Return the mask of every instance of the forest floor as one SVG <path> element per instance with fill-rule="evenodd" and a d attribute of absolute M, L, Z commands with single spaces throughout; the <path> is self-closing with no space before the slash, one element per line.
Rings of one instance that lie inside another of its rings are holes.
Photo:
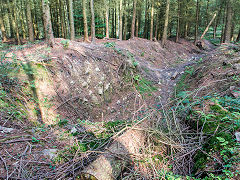
<path fill-rule="evenodd" d="M 1 66 L 1 97 L 2 109 L 0 116 L 0 178 L 6 179 L 10 178 L 19 179 L 41 179 L 46 178 L 55 179 L 60 178 L 64 179 L 66 175 L 76 177 L 78 173 L 103 152 L 105 147 L 110 145 L 117 134 L 127 126 L 132 126 L 146 117 L 150 110 L 160 111 L 173 102 L 173 97 L 177 98 L 177 93 L 181 90 L 192 91 L 200 89 L 195 95 L 205 96 L 213 92 L 226 92 L 235 98 L 239 98 L 239 45 L 223 45 L 219 47 L 214 47 L 206 41 L 205 50 L 201 50 L 192 43 L 182 39 L 178 43 L 168 40 L 164 49 L 159 43 L 138 38 L 129 41 L 107 40 L 98 40 L 96 44 L 91 44 L 55 38 L 56 44 L 53 49 L 47 47 L 44 42 L 14 47 L 2 50 L 1 55 L 2 62 Z M 148 173 L 153 173 L 153 177 L 160 176 L 155 174 L 145 166 L 136 166 L 132 158 L 132 165 L 122 172 L 121 176 L 131 180 L 141 176 L 149 179 Z M 193 168 L 193 159 L 190 164 L 178 169 L 174 163 L 171 169 L 169 162 L 156 165 L 183 175 L 189 175 L 188 169 Z M 190 159 L 182 159 L 194 154 L 197 150 L 191 149 L 183 152 L 179 156 L 182 162 Z M 167 150 L 154 148 L 154 153 L 159 154 L 167 153 Z M 188 128 L 192 126 L 184 122 L 177 122 Z M 188 77 L 184 81 L 181 77 Z"/>

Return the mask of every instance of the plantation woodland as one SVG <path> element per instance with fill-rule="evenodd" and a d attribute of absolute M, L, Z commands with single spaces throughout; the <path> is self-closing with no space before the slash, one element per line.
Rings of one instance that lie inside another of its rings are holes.
<path fill-rule="evenodd" d="M 20 0 L 1 0 L 1 11 L 0 22 L 3 42 L 14 38 L 17 43 L 20 44 L 27 40 L 32 41 L 46 38 L 51 41 L 50 39 L 59 37 L 73 40 L 76 38 L 84 37 L 84 41 L 89 41 L 89 35 L 93 42 L 95 38 L 117 38 L 121 40 L 126 40 L 130 38 L 137 37 L 153 40 L 162 40 L 163 45 L 167 37 L 176 37 L 176 42 L 180 38 L 193 38 L 198 39 L 211 21 L 208 37 L 222 43 L 224 42 L 239 41 L 240 35 L 239 21 L 240 3 L 238 0 L 173 0 L 166 1 L 162 0 L 114 0 L 110 1 L 106 0 L 89 1 L 85 0 L 79 1 L 75 0 L 59 0 L 49 1 L 32 0 L 28 1 Z"/>
<path fill-rule="evenodd" d="M 150 180 L 154 179 L 175 180 L 240 180 L 240 0 L 0 0 L 0 179 L 15 179 L 19 180 L 32 179 L 89 180 Z"/>

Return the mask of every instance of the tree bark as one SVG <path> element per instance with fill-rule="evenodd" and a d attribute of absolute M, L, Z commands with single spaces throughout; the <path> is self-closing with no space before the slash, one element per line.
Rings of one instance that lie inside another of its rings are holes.
<path fill-rule="evenodd" d="M 115 180 L 120 174 L 124 168 L 128 165 L 131 160 L 131 155 L 138 154 L 143 147 L 144 149 L 145 139 L 144 132 L 136 130 L 132 130 L 130 129 L 114 140 L 114 141 L 111 146 L 106 149 L 108 149 L 105 153 L 101 155 L 94 161 L 82 171 L 82 177 L 79 179 L 85 179 L 110 180 Z M 90 175 L 91 177 L 88 176 Z"/>
<path fill-rule="evenodd" d="M 52 27 L 50 12 L 50 9 L 48 0 L 42 0 L 43 17 L 44 21 L 44 26 L 46 38 L 48 46 L 53 47 L 54 45 L 54 37 Z"/>
<path fill-rule="evenodd" d="M 152 0 L 151 14 L 151 20 L 150 33 L 150 39 L 152 42 L 153 38 L 153 30 L 154 16 L 154 1 Z"/>
<path fill-rule="evenodd" d="M 209 23 L 202 35 L 200 39 L 200 40 L 203 39 L 209 28 L 213 22 L 216 16 L 216 13 L 215 13 L 212 19 Z"/>
<path fill-rule="evenodd" d="M 165 45 L 166 39 L 167 41 L 167 36 L 168 24 L 169 14 L 170 0 L 166 0 L 166 7 L 165 20 L 163 33 L 162 40 L 162 44 L 163 48 Z"/>
<path fill-rule="evenodd" d="M 240 28 L 239 31 L 236 41 L 237 42 L 239 42 L 240 40 Z"/>
<path fill-rule="evenodd" d="M 72 0 L 68 0 L 69 12 L 70 27 L 70 38 L 71 40 L 75 40 L 75 31 L 74 24 L 73 9 L 73 4 Z"/>
<path fill-rule="evenodd" d="M 17 19 L 15 11 L 17 10 L 15 2 L 16 4 L 16 1 L 15 0 L 12 2 L 14 7 L 13 9 L 11 6 L 9 0 L 8 1 L 8 6 L 9 12 L 9 16 L 11 16 L 10 18 L 12 22 L 12 27 L 15 34 L 15 37 L 19 46 L 21 44 L 20 33 L 19 35 L 19 30 L 17 22 L 18 22 Z M 14 12 L 13 10 L 14 8 Z"/>
<path fill-rule="evenodd" d="M 227 16 L 226 21 L 225 32 L 225 36 L 224 41 L 225 43 L 229 43 L 231 41 L 231 37 L 232 21 L 232 0 L 229 0 L 227 4 Z"/>
<path fill-rule="evenodd" d="M 27 8 L 27 15 L 28 27 L 29 41 L 33 42 L 34 40 L 33 24 L 32 20 L 31 9 L 31 3 L 30 2 L 26 2 Z"/>
<path fill-rule="evenodd" d="M 96 39 L 95 34 L 95 21 L 94 6 L 94 0 L 92 0 L 90 1 L 91 11 L 91 22 L 92 20 L 91 25 L 91 37 L 92 43 L 95 43 L 95 37 Z"/>
<path fill-rule="evenodd" d="M 107 0 L 105 0 L 105 5 L 106 7 L 105 12 L 105 16 L 106 30 L 106 38 L 109 38 L 109 6 Z"/>
<path fill-rule="evenodd" d="M 180 0 L 177 1 L 178 5 L 178 12 L 177 23 L 176 36 L 176 44 L 179 40 L 180 28 Z"/>
<path fill-rule="evenodd" d="M 127 36 L 127 27 L 128 23 L 127 18 L 127 13 L 128 12 L 124 11 L 124 26 L 123 35 L 123 39 L 126 40 Z M 124 5 L 125 9 L 127 4 L 126 1 L 127 0 L 124 0 Z"/>
<path fill-rule="evenodd" d="M 196 22 L 195 29 L 195 45 L 197 43 L 198 39 L 198 33 L 199 19 L 199 0 L 197 0 L 196 5 L 196 20 L 195 24 Z"/>
<path fill-rule="evenodd" d="M 0 14 L 0 23 L 2 35 L 3 42 L 7 41 L 6 31 L 5 28 L 2 16 L 2 14 Z"/>
<path fill-rule="evenodd" d="M 119 13 L 119 39 L 122 40 L 123 39 L 122 36 L 123 35 L 122 28 L 123 30 L 122 26 L 123 22 L 122 24 L 122 0 L 120 0 Z"/>
<path fill-rule="evenodd" d="M 148 12 L 148 0 L 144 1 L 146 2 L 145 5 L 145 15 L 144 26 L 144 30 L 143 37 L 147 39 L 148 37 L 148 15 L 149 17 Z"/>
<path fill-rule="evenodd" d="M 85 42 L 89 42 L 88 33 L 87 17 L 86 12 L 86 0 L 82 0 L 82 4 L 83 16 L 84 30 L 84 40 Z"/>
<path fill-rule="evenodd" d="M 132 19 L 131 32 L 131 39 L 135 38 L 134 37 L 135 29 L 136 13 L 136 10 L 137 0 L 133 0 L 133 15 Z"/>

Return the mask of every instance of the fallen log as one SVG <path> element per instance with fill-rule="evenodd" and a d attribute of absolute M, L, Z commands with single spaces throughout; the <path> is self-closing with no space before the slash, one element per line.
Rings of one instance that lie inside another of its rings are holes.
<path fill-rule="evenodd" d="M 81 172 L 81 179 L 88 180 L 113 180 L 117 179 L 117 178 L 126 166 L 132 161 L 133 161 L 132 157 L 141 154 L 141 151 L 145 144 L 145 136 L 143 131 L 130 129 L 114 140 L 114 141 L 110 147 L 106 149 L 106 153 L 105 153 L 101 155 L 93 162 Z"/>

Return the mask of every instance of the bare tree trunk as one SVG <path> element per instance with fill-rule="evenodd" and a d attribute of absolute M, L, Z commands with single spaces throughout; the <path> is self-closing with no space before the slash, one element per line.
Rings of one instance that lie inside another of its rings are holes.
<path fill-rule="evenodd" d="M 154 1 L 152 0 L 151 14 L 151 21 L 150 34 L 150 39 L 152 42 L 153 38 L 153 30 L 154 16 Z"/>
<path fill-rule="evenodd" d="M 167 41 L 167 36 L 168 24 L 169 14 L 170 0 L 166 0 L 166 7 L 165 20 L 163 33 L 162 40 L 162 44 L 163 48 L 165 45 L 166 39 Z"/>
<path fill-rule="evenodd" d="M 134 130 L 130 129 L 114 140 L 114 141 L 110 147 L 108 147 L 108 151 L 107 151 L 101 155 L 99 157 L 83 170 L 80 179 L 85 179 L 85 178 L 89 179 L 106 180 L 115 180 L 120 175 L 122 171 L 129 163 L 129 159 L 131 159 L 131 155 L 138 154 L 142 148 L 144 148 L 145 141 L 145 136 L 143 132 L 142 131 Z"/>
<path fill-rule="evenodd" d="M 196 19 L 195 32 L 195 45 L 197 43 L 198 37 L 198 33 L 199 19 L 199 0 L 197 0 L 196 5 Z"/>
<path fill-rule="evenodd" d="M 203 39 L 209 28 L 213 22 L 216 16 L 216 13 L 215 13 L 212 19 L 209 23 L 202 35 L 200 39 Z"/>
<path fill-rule="evenodd" d="M 124 33 L 123 37 L 124 35 L 123 39 L 126 40 L 127 36 L 127 23 L 128 25 L 127 17 L 127 13 L 128 12 L 124 11 L 124 26 L 123 35 Z M 124 0 L 124 7 L 126 8 L 127 5 L 126 0 Z"/>
<path fill-rule="evenodd" d="M 105 7 L 106 5 L 105 14 L 105 20 L 106 22 L 105 21 L 106 25 L 106 38 L 109 38 L 109 6 L 107 0 L 105 0 Z"/>
<path fill-rule="evenodd" d="M 8 1 L 8 3 L 9 13 L 10 11 L 9 16 L 11 16 L 11 18 L 13 30 L 15 33 L 15 37 L 17 41 L 17 42 L 20 46 L 21 42 L 20 36 L 19 31 L 19 30 L 17 22 L 18 22 L 17 19 L 17 17 L 15 11 L 17 10 L 15 2 L 16 4 L 16 1 L 15 0 L 12 2 L 14 7 L 13 9 L 10 5 L 10 4 L 9 0 Z"/>
<path fill-rule="evenodd" d="M 135 36 L 138 37 L 139 31 L 139 19 L 137 14 L 136 19 L 136 23 L 135 32 Z"/>
<path fill-rule="evenodd" d="M 0 13 L 0 23 L 3 40 L 3 42 L 7 41 L 6 31 L 5 28 L 2 16 Z"/>
<path fill-rule="evenodd" d="M 48 0 L 42 0 L 43 16 L 44 21 L 44 25 L 45 33 L 48 45 L 48 46 L 53 47 L 55 43 L 54 42 L 54 37 L 52 27 L 50 12 L 49 4 Z"/>
<path fill-rule="evenodd" d="M 229 0 L 227 4 L 227 16 L 226 21 L 225 32 L 225 36 L 224 41 L 225 43 L 229 43 L 231 41 L 231 37 L 232 21 L 232 0 Z"/>
<path fill-rule="evenodd" d="M 240 40 L 240 28 L 239 31 L 236 41 L 237 42 L 239 42 Z"/>
<path fill-rule="evenodd" d="M 133 39 L 134 38 L 135 26 L 136 14 L 136 10 L 137 0 L 133 0 L 133 15 L 132 19 L 131 32 L 131 38 Z"/>
<path fill-rule="evenodd" d="M 91 25 L 91 36 L 92 40 L 91 38 L 93 44 L 94 42 L 95 44 L 95 37 L 96 39 L 95 34 L 95 21 L 94 6 L 94 0 L 92 0 L 90 1 L 91 11 L 91 22 L 92 20 Z"/>
<path fill-rule="evenodd" d="M 156 21 L 155 24 L 155 35 L 154 36 L 156 42 L 158 39 L 157 34 L 158 36 L 158 21 Z M 156 19 L 158 19 L 158 15 L 156 15 Z"/>
<path fill-rule="evenodd" d="M 27 13 L 28 27 L 29 40 L 32 42 L 34 41 L 34 38 L 33 25 L 31 11 L 31 2 L 27 2 L 26 5 L 27 3 Z"/>
<path fill-rule="evenodd" d="M 85 42 L 89 42 L 88 33 L 87 17 L 86 12 L 86 0 L 82 0 L 82 4 L 83 16 L 84 30 L 84 40 Z"/>
<path fill-rule="evenodd" d="M 122 31 L 122 0 L 120 0 L 119 13 L 119 17 L 120 15 L 119 20 L 119 39 L 122 40 L 123 39 L 122 36 L 123 32 Z"/>
<path fill-rule="evenodd" d="M 178 11 L 177 24 L 176 37 L 176 44 L 179 40 L 180 26 L 180 0 L 178 0 Z"/>
<path fill-rule="evenodd" d="M 68 0 L 69 12 L 70 27 L 70 39 L 73 40 L 75 39 L 75 31 L 74 24 L 73 9 L 73 4 L 72 0 Z"/>
<path fill-rule="evenodd" d="M 60 13 L 61 27 L 61 34 L 63 38 L 66 38 L 66 33 L 64 32 L 66 32 L 65 28 L 66 30 L 65 23 L 64 8 L 63 0 L 59 0 L 60 2 L 60 8 L 59 6 Z"/>

